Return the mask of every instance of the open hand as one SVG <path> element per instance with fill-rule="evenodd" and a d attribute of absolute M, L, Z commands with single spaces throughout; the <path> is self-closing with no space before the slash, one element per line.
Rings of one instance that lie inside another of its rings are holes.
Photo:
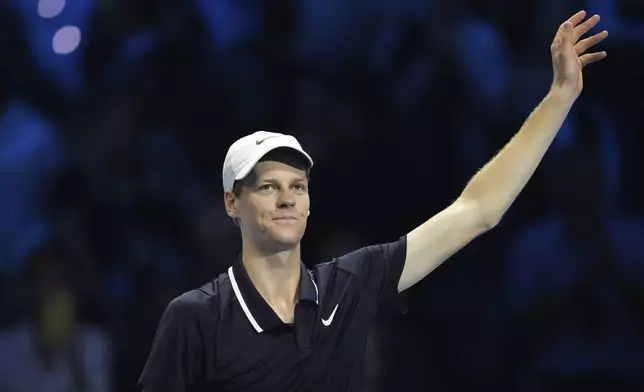
<path fill-rule="evenodd" d="M 581 23 L 586 16 L 586 11 L 579 11 L 560 26 L 553 41 L 551 48 L 554 76 L 553 87 L 557 88 L 575 98 L 580 94 L 583 88 L 582 68 L 586 65 L 601 60 L 606 57 L 606 52 L 584 53 L 590 48 L 602 41 L 608 36 L 608 32 L 604 31 L 584 39 L 579 39 L 596 25 L 600 19 L 599 15 L 595 15 Z"/>

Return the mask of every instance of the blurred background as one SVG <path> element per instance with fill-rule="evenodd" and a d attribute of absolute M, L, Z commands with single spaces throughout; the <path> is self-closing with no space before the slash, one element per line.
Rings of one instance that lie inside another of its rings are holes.
<path fill-rule="evenodd" d="M 603 16 L 599 27 L 612 33 L 602 48 L 610 57 L 585 70 L 586 88 L 538 172 L 498 228 L 481 237 L 405 294 L 406 314 L 379 320 L 369 339 L 367 391 L 571 391 L 644 391 L 644 159 L 639 155 L 644 145 L 644 3 L 637 0 L 182 0 L 1 0 L 0 13 L 0 392 L 134 391 L 162 313 L 170 299 L 215 277 L 234 261 L 240 249 L 239 233 L 223 210 L 221 167 L 228 146 L 237 138 L 260 129 L 295 134 L 317 162 L 312 175 L 312 214 L 304 246 L 304 262 L 312 265 L 364 245 L 395 240 L 455 200 L 469 178 L 509 140 L 550 87 L 551 78 L 549 47 L 557 26 L 580 8 Z"/>

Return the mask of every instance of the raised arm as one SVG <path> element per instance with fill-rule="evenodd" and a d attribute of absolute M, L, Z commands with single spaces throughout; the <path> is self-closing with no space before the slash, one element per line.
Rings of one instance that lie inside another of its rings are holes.
<path fill-rule="evenodd" d="M 608 37 L 606 31 L 582 40 L 578 40 L 599 22 L 599 16 L 595 15 L 582 23 L 587 14 L 581 10 L 560 26 L 551 46 L 553 69 L 553 83 L 548 94 L 527 119 L 520 130 L 498 155 L 483 167 L 470 181 L 458 199 L 448 207 L 408 234 L 407 241 L 407 254 L 404 267 L 398 286 L 398 291 L 403 291 L 418 282 L 453 254 L 479 235 L 495 226 L 516 198 L 536 169 L 560 128 L 573 104 L 583 89 L 582 68 L 586 65 L 605 58 L 606 52 L 586 54 L 586 50 Z"/>

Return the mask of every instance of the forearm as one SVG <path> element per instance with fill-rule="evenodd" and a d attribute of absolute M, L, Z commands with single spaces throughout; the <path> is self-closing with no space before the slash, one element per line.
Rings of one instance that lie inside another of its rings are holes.
<path fill-rule="evenodd" d="M 538 166 L 547 150 L 551 144 L 575 101 L 574 97 L 553 88 L 535 110 L 530 115 L 520 130 L 502 150 L 472 178 L 462 193 L 461 198 L 476 201 L 482 218 L 488 226 L 495 226 L 524 187 Z"/>

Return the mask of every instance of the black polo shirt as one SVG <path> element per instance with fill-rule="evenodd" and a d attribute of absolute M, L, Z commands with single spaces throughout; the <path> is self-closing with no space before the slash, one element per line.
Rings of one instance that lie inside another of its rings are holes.
<path fill-rule="evenodd" d="M 381 305 L 396 298 L 398 282 L 406 259 L 406 236 L 395 242 L 365 247 L 308 270 L 302 265 L 299 300 L 295 308 L 295 324 L 284 324 L 254 287 L 240 260 L 212 282 L 179 296 L 169 304 L 160 322 L 150 355 L 139 381 L 147 392 L 222 391 L 359 391 L 362 386 L 368 330 Z"/>

